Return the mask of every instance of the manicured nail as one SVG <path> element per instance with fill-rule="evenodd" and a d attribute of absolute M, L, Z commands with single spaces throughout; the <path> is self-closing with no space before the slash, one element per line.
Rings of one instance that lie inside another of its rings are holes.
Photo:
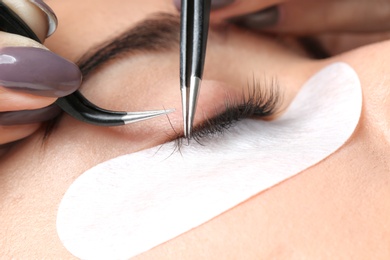
<path fill-rule="evenodd" d="M 213 10 L 220 9 L 229 5 L 233 3 L 236 0 L 212 0 L 211 3 L 211 7 Z M 174 4 L 178 10 L 181 10 L 181 0 L 174 0 Z"/>
<path fill-rule="evenodd" d="M 249 14 L 229 19 L 229 22 L 231 22 L 244 27 L 257 30 L 266 28 L 275 25 L 279 20 L 279 10 L 277 6 L 273 6 L 254 13 Z"/>
<path fill-rule="evenodd" d="M 81 83 L 82 77 L 80 70 L 76 65 L 65 59 L 45 49 L 29 47 L 5 47 L 0 49 L 0 86 L 6 87 L 10 89 L 17 90 L 36 95 L 52 97 L 61 97 L 69 94 L 77 90 Z"/>
<path fill-rule="evenodd" d="M 52 105 L 41 109 L 33 110 L 26 110 L 22 111 L 6 112 L 0 113 L 0 125 L 6 126 L 15 125 L 30 124 L 39 123 L 50 120 L 57 116 L 61 113 L 61 109 L 56 105 Z"/>
<path fill-rule="evenodd" d="M 45 12 L 48 18 L 48 22 L 49 26 L 47 36 L 48 37 L 53 34 L 56 30 L 58 25 L 58 20 L 54 12 L 47 4 L 42 1 L 44 0 L 30 0 L 30 2 L 34 4 L 40 8 L 43 12 Z"/>

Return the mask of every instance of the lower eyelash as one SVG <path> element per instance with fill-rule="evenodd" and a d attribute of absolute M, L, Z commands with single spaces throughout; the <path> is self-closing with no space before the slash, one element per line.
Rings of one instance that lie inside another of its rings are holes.
<path fill-rule="evenodd" d="M 254 78 L 252 84 L 248 84 L 248 94 L 242 93 L 242 97 L 241 101 L 235 101 L 229 96 L 226 97 L 225 108 L 224 112 L 212 118 L 207 119 L 201 124 L 194 128 L 192 134 L 192 138 L 200 144 L 203 138 L 221 136 L 239 121 L 246 118 L 258 118 L 256 119 L 266 118 L 273 115 L 280 106 L 281 102 L 281 95 L 278 81 L 274 78 L 268 81 L 260 82 Z M 184 137 L 176 139 L 177 145 L 177 150 L 180 150 L 181 145 L 186 142 Z"/>

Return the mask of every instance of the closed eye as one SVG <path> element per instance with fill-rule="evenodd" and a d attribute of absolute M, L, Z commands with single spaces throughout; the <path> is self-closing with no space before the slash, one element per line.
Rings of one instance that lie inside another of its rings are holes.
<path fill-rule="evenodd" d="M 282 100 L 279 86 L 276 79 L 267 82 L 263 85 L 254 79 L 252 86 L 248 84 L 248 92 L 246 93 L 243 91 L 241 100 L 237 101 L 233 101 L 233 98 L 227 96 L 226 99 L 224 111 L 213 117 L 208 119 L 207 118 L 200 124 L 194 127 L 191 138 L 202 145 L 205 138 L 221 136 L 227 132 L 233 126 L 237 124 L 240 120 L 248 118 L 259 119 L 265 119 L 272 118 L 281 106 Z M 179 150 L 182 145 L 189 142 L 181 135 L 176 138 L 177 150 Z"/>

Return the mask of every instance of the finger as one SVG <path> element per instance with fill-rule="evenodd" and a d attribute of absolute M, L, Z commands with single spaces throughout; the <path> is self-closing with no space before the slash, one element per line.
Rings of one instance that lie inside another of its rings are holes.
<path fill-rule="evenodd" d="M 73 93 L 81 84 L 81 73 L 76 65 L 47 50 L 44 46 L 33 40 L 15 34 L 0 32 L 0 144 L 6 144 L 27 137 L 39 128 L 41 122 L 54 117 L 60 112 L 58 106 L 47 106 L 54 102 L 56 98 Z M 37 35 L 41 42 L 56 30 L 57 21 L 53 11 L 41 0 L 4 0 L 0 2 L 8 16 L 14 17 L 18 23 L 24 23 Z M 8 23 L 1 23 L 1 30 L 8 31 Z M 18 32 L 11 25 L 9 32 Z"/>
<path fill-rule="evenodd" d="M 374 0 L 369 1 L 359 0 L 320 0 L 316 1 L 308 0 L 298 0 L 294 1 L 287 1 L 273 8 L 277 11 L 277 18 L 274 23 L 267 23 L 260 17 L 264 17 L 264 10 L 247 15 L 234 18 L 234 22 L 238 24 L 252 29 L 267 30 L 297 34 L 302 35 L 307 35 L 328 32 L 376 32 L 385 31 L 390 29 L 390 1 Z"/>
<path fill-rule="evenodd" d="M 390 30 L 390 1 L 374 0 L 369 1 L 359 0 L 346 0 L 342 1 L 336 0 L 328 1 L 324 0 L 318 1 L 302 0 L 287 2 L 281 6 L 281 17 L 280 22 L 277 27 L 278 30 L 283 31 L 295 32 L 303 34 L 309 34 L 321 32 L 375 32 Z"/>
<path fill-rule="evenodd" d="M 252 1 L 244 0 L 212 0 L 211 2 L 212 12 L 210 18 L 210 23 L 218 23 L 227 21 L 252 28 L 254 23 L 256 29 L 273 26 L 279 21 L 279 10 L 276 6 L 276 4 L 281 3 L 288 0 L 250 0 Z M 172 0 L 177 9 L 180 11 L 181 7 L 181 0 Z M 249 21 L 250 25 L 245 24 Z"/>
<path fill-rule="evenodd" d="M 25 110 L 32 110 L 37 109 L 48 106 L 55 102 L 56 98 L 47 97 L 43 97 L 30 94 L 13 91 L 0 86 L 0 112 L 12 111 Z"/>
<path fill-rule="evenodd" d="M 30 27 L 42 42 L 56 30 L 58 22 L 56 16 L 51 8 L 41 0 L 3 0 L 2 2 L 14 12 Z"/>
<path fill-rule="evenodd" d="M 227 20 L 231 18 L 255 12 L 256 11 L 265 9 L 268 7 L 273 6 L 279 3 L 286 1 L 287 0 L 227 0 L 211 0 L 211 4 L 212 10 L 211 19 L 214 21 L 223 20 Z M 181 8 L 181 0 L 173 0 L 174 5 L 180 10 Z"/>
<path fill-rule="evenodd" d="M 13 111 L 17 109 L 33 109 L 46 106 L 54 101 L 54 97 L 60 97 L 74 92 L 81 83 L 81 74 L 76 65 L 47 50 L 44 46 L 30 39 L 13 34 L 0 32 L 0 87 L 1 85 L 0 94 L 4 94 L 0 99 L 3 101 L 1 105 L 0 111 Z M 40 34 L 42 38 L 54 31 L 56 27 L 56 17 L 50 8 L 41 0 L 5 0 L 1 2 L 15 19 L 22 20 L 32 28 L 36 34 Z M 14 91 L 19 91 L 20 97 Z M 49 97 L 51 98 L 44 98 L 40 96 Z M 3 27 L 7 25 L 6 22 Z"/>
<path fill-rule="evenodd" d="M 22 124 L 36 122 L 41 122 L 53 118 L 53 111 L 47 111 L 43 109 L 35 111 L 37 109 L 46 107 L 54 102 L 56 98 L 67 95 L 75 91 L 81 83 L 81 74 L 78 67 L 72 63 L 45 49 L 34 47 L 15 46 L 13 47 L 4 47 L 0 48 L 0 112 L 9 112 L 7 113 L 0 113 L 0 125 Z M 27 45 L 29 44 L 36 45 L 37 43 L 20 36 L 7 34 L 0 32 L 0 41 L 3 45 L 10 42 Z M 5 37 L 1 37 L 2 33 Z M 10 111 L 16 111 L 11 113 Z"/>
<path fill-rule="evenodd" d="M 55 97 L 61 97 L 69 94 L 73 92 L 80 86 L 82 77 L 79 69 L 76 65 L 52 52 L 48 51 L 45 47 L 32 40 L 16 35 L 0 32 L 0 86 L 13 90 L 40 96 Z"/>
<path fill-rule="evenodd" d="M 383 33 L 358 33 L 360 34 L 354 33 L 331 33 L 321 34 L 317 36 L 317 40 L 319 41 L 324 48 L 330 52 L 331 56 L 337 55 L 353 49 L 359 48 L 359 47 L 379 42 L 386 41 L 390 39 L 390 32 Z"/>
<path fill-rule="evenodd" d="M 1 126 L 0 124 L 0 145 L 16 141 L 24 138 L 30 135 L 36 131 L 39 127 L 41 125 L 37 124 L 33 124 L 29 125 L 9 126 Z"/>
<path fill-rule="evenodd" d="M 58 106 L 53 104 L 53 105 L 39 109 L 33 110 L 25 110 L 10 112 L 4 112 L 0 113 L 0 126 L 9 126 L 22 125 L 38 123 L 44 122 L 54 118 L 60 114 L 62 110 Z"/>

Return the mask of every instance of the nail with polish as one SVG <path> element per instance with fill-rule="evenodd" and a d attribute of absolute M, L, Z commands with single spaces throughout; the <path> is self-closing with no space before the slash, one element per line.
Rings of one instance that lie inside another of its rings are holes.
<path fill-rule="evenodd" d="M 251 29 L 260 30 L 277 24 L 279 20 L 279 10 L 277 6 L 273 6 L 266 9 L 253 13 L 233 18 L 229 19 L 228 21 L 237 25 Z"/>
<path fill-rule="evenodd" d="M 45 12 L 48 18 L 48 22 L 49 26 L 47 36 L 48 37 L 53 34 L 56 30 L 58 25 L 58 20 L 54 12 L 47 4 L 42 1 L 44 0 L 30 0 L 30 2 L 37 6 L 39 8 L 44 12 Z"/>
<path fill-rule="evenodd" d="M 77 90 L 81 83 L 82 77 L 80 70 L 76 65 L 65 59 L 45 49 L 29 47 L 5 47 L 0 49 L 0 86 L 23 92 L 42 96 L 55 97 L 60 97 L 68 95 Z"/>
<path fill-rule="evenodd" d="M 40 109 L 32 110 L 28 110 L 8 112 L 4 112 L 0 113 L 0 125 L 2 126 L 21 125 L 39 123 L 47 121 L 54 118 L 61 113 L 61 109 L 57 105 L 53 104 L 53 105 Z"/>
<path fill-rule="evenodd" d="M 220 9 L 229 5 L 233 3 L 236 0 L 211 0 L 211 6 L 212 10 L 215 10 Z M 181 0 L 174 0 L 174 4 L 179 11 L 181 8 Z"/>

